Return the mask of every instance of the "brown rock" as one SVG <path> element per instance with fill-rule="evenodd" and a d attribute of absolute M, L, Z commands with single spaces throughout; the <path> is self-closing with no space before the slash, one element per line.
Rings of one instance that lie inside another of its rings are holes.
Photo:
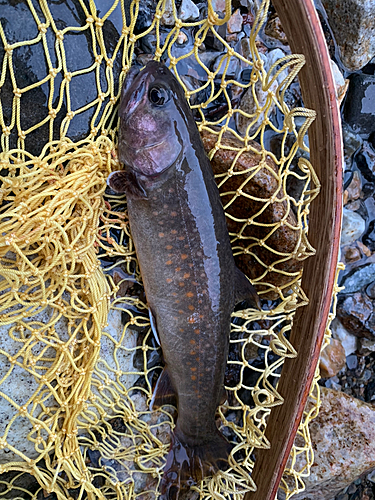
<path fill-rule="evenodd" d="M 344 258 L 346 263 L 351 263 L 361 259 L 361 254 L 359 248 L 353 245 L 354 246 L 347 246 L 343 248 Z"/>
<path fill-rule="evenodd" d="M 284 194 L 276 178 L 277 167 L 269 156 L 263 157 L 259 144 L 253 141 L 249 141 L 252 150 L 242 153 L 236 161 L 233 170 L 236 175 L 229 177 L 225 175 L 230 168 L 238 152 L 221 148 L 215 153 L 211 163 L 218 182 L 223 204 L 227 215 L 227 223 L 231 238 L 237 266 L 252 280 L 262 277 L 261 282 L 269 283 L 275 287 L 286 288 L 298 277 L 303 264 L 298 258 L 303 250 L 300 240 L 300 234 L 294 214 L 283 199 Z M 201 134 L 206 153 L 214 148 L 218 136 L 205 130 Z M 243 143 L 227 132 L 220 141 L 223 146 L 238 148 L 243 147 Z M 264 298 L 274 298 L 278 295 L 268 286 L 258 284 L 257 289 Z M 274 196 L 274 201 L 265 206 L 265 202 L 250 198 L 250 196 L 265 201 Z M 276 271 L 292 273 L 291 277 Z M 235 195 L 241 189 L 242 196 Z M 263 245 L 256 240 L 264 241 Z"/>
<path fill-rule="evenodd" d="M 324 378 L 330 378 L 334 376 L 345 366 L 346 362 L 346 357 L 344 348 L 340 341 L 332 338 L 330 343 L 322 352 L 320 358 L 320 364 L 319 364 L 321 376 Z"/>
<path fill-rule="evenodd" d="M 265 29 L 265 34 L 280 41 L 283 45 L 288 45 L 288 41 L 286 36 L 281 25 L 281 23 L 279 17 L 275 16 L 271 16 L 267 22 Z"/>
<path fill-rule="evenodd" d="M 243 19 L 239 9 L 237 9 L 232 15 L 229 20 L 227 24 L 227 29 L 229 33 L 239 33 L 242 29 Z"/>
<path fill-rule="evenodd" d="M 375 326 L 375 320 L 373 312 L 373 302 L 363 293 L 358 292 L 351 294 L 343 294 L 339 299 L 337 305 L 337 317 L 345 328 L 359 338 L 375 339 L 375 334 L 374 328 Z"/>
<path fill-rule="evenodd" d="M 359 199 L 361 196 L 361 190 L 362 184 L 360 175 L 358 171 L 353 172 L 353 178 L 347 189 L 348 197 L 347 201 L 353 201 Z"/>
<path fill-rule="evenodd" d="M 314 453 L 314 462 L 311 469 L 311 475 L 307 478 L 302 478 L 306 486 L 306 491 L 293 496 L 293 500 L 331 500 L 341 490 L 358 478 L 362 474 L 375 468 L 375 409 L 369 405 L 344 393 L 321 387 L 321 405 L 319 414 L 310 425 L 310 432 Z M 304 464 L 304 453 L 297 457 L 297 470 L 301 470 Z"/>

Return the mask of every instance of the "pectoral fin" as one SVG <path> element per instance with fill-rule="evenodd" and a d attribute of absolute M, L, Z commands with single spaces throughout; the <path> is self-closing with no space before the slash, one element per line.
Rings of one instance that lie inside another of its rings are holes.
<path fill-rule="evenodd" d="M 235 278 L 235 304 L 244 300 L 248 301 L 251 305 L 260 310 L 261 309 L 261 305 L 259 297 L 255 289 L 247 277 L 236 267 Z"/>
<path fill-rule="evenodd" d="M 125 170 L 120 170 L 111 173 L 107 179 L 107 185 L 115 192 L 120 194 L 129 193 L 138 198 L 147 198 L 146 193 L 142 187 L 139 183 L 135 175 Z"/>
<path fill-rule="evenodd" d="M 148 312 L 149 310 L 149 316 L 151 328 L 155 338 L 159 346 L 161 345 L 157 330 L 156 323 L 156 321 L 153 313 L 149 307 Z"/>

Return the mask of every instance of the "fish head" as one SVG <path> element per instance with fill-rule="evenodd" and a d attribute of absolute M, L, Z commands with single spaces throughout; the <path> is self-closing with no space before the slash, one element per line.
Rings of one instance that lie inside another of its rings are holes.
<path fill-rule="evenodd" d="M 190 110 L 182 88 L 170 70 L 161 63 L 151 60 L 142 71 L 132 68 L 129 72 L 123 84 L 119 110 L 120 121 L 119 144 L 119 159 L 124 165 L 125 169 L 135 174 L 152 178 L 159 175 L 174 164 L 183 152 L 185 138 L 186 121 L 185 114 L 189 115 Z"/>

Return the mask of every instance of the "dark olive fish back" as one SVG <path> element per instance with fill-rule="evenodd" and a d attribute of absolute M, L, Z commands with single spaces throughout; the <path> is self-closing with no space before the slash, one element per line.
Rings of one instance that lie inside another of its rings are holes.
<path fill-rule="evenodd" d="M 138 75 L 134 74 L 125 83 L 120 109 L 121 127 L 119 147 L 120 158 L 125 163 L 125 170 L 111 175 L 108 183 L 114 190 L 127 192 L 129 218 L 153 325 L 160 340 L 166 365 L 156 392 L 156 398 L 160 403 L 172 390 L 177 396 L 178 415 L 162 483 L 162 493 L 165 499 L 176 499 L 181 489 L 222 467 L 228 456 L 231 445 L 218 433 L 215 422 L 215 414 L 223 389 L 224 374 L 229 344 L 230 318 L 236 299 L 250 298 L 258 304 L 257 296 L 249 281 L 236 269 L 219 194 L 208 158 L 205 154 L 194 119 L 178 82 L 161 63 L 152 62 Z"/>

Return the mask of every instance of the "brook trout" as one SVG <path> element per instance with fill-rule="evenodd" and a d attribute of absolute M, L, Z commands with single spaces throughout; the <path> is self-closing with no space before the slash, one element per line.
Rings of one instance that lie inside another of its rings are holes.
<path fill-rule="evenodd" d="M 154 397 L 158 405 L 170 401 L 171 393 L 176 395 L 178 416 L 164 470 L 161 486 L 162 499 L 176 500 L 181 490 L 226 466 L 231 446 L 219 432 L 215 423 L 215 412 L 222 396 L 225 367 L 228 353 L 231 315 L 236 302 L 247 299 L 259 308 L 259 299 L 251 283 L 235 266 L 224 213 L 210 163 L 205 153 L 195 121 L 180 85 L 174 75 L 162 64 L 152 60 L 141 72 L 135 68 L 130 69 L 123 86 L 119 111 L 120 118 L 119 159 L 124 165 L 124 170 L 112 173 L 107 182 L 115 192 L 126 192 L 131 233 L 134 241 L 150 312 L 151 325 L 161 345 L 166 366 L 156 386 Z"/>

